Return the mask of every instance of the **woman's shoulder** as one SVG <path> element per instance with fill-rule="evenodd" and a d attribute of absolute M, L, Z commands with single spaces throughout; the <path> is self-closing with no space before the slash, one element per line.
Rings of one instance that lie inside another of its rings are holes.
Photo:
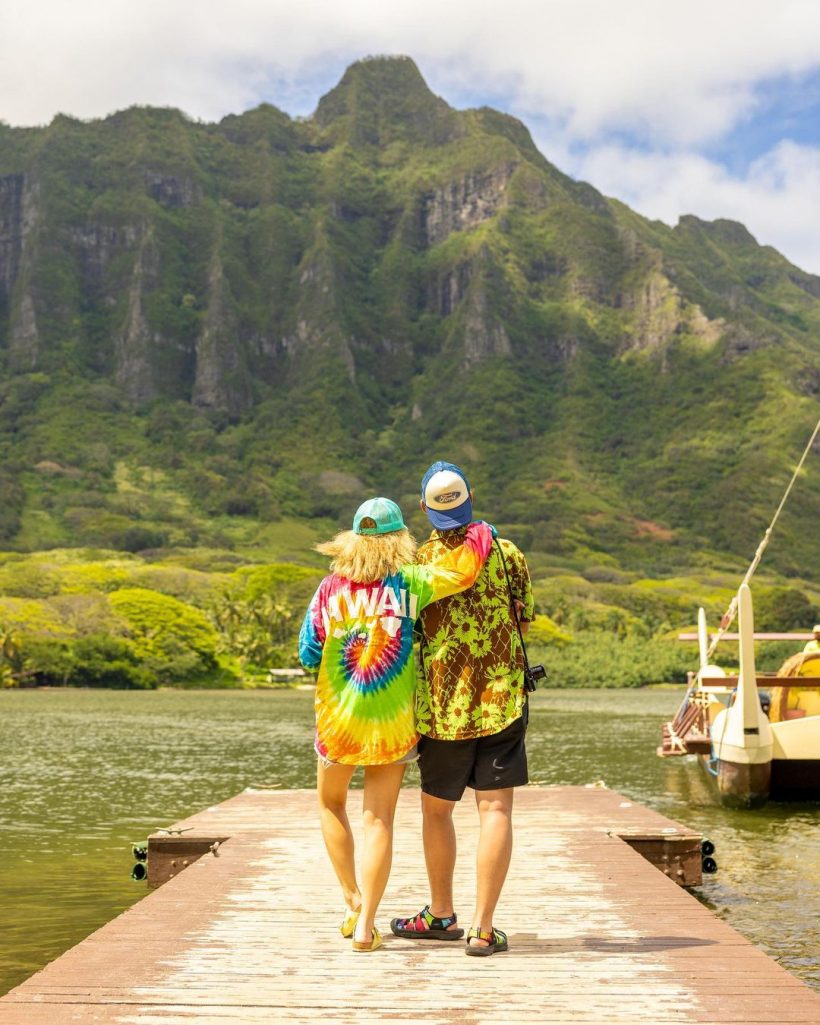
<path fill-rule="evenodd" d="M 337 573 L 329 573 L 321 580 L 317 589 L 317 593 L 321 595 L 328 595 L 351 586 L 351 582 Z"/>

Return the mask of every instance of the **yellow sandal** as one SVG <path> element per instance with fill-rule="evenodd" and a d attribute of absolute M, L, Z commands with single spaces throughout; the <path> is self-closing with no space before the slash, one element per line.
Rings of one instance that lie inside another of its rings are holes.
<path fill-rule="evenodd" d="M 370 941 L 360 941 L 353 938 L 352 947 L 354 952 L 370 952 L 375 950 L 382 946 L 382 937 L 375 925 L 372 930 L 372 937 Z"/>
<path fill-rule="evenodd" d="M 360 915 L 360 908 L 355 911 L 346 907 L 343 920 L 339 928 L 342 936 L 346 938 L 352 937 Z"/>

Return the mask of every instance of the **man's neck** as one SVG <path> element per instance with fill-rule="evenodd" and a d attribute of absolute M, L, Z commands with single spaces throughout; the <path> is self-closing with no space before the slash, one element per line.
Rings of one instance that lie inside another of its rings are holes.
<path fill-rule="evenodd" d="M 465 531 L 470 524 L 466 524 L 444 530 L 444 529 L 434 527 L 431 536 L 437 537 L 446 538 L 459 532 Z"/>

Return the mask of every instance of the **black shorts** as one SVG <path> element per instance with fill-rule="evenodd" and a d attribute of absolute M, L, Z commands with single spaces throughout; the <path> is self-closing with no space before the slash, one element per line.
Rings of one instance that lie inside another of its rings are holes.
<path fill-rule="evenodd" d="M 449 801 L 460 801 L 466 787 L 479 791 L 504 789 L 528 784 L 528 774 L 525 744 L 526 717 L 520 717 L 499 733 L 466 740 L 440 740 L 421 736 L 418 746 L 422 793 Z"/>

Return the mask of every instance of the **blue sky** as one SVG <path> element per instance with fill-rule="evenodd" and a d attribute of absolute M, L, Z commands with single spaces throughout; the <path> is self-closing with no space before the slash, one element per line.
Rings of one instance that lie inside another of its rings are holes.
<path fill-rule="evenodd" d="M 781 75 L 755 84 L 755 94 L 758 105 L 751 115 L 740 120 L 733 129 L 709 146 L 704 147 L 704 152 L 711 158 L 721 163 L 734 174 L 740 175 L 746 173 L 751 162 L 770 150 L 784 138 L 805 146 L 820 146 L 820 69 L 799 76 Z"/>
<path fill-rule="evenodd" d="M 89 119 L 135 103 L 176 106 L 198 119 L 215 120 L 267 100 L 292 114 L 309 114 L 351 61 L 374 52 L 413 56 L 432 89 L 457 108 L 487 104 L 514 114 L 527 124 L 539 148 L 555 165 L 647 215 L 674 224 L 682 213 L 742 220 L 762 244 L 774 245 L 797 265 L 820 275 L 820 5 L 813 0 L 654 0 L 506 0 L 502 6 L 483 0 L 218 0 L 73 0 L 6 0 L 0 8 L 0 118 L 11 124 L 45 124 L 59 111 Z"/>

